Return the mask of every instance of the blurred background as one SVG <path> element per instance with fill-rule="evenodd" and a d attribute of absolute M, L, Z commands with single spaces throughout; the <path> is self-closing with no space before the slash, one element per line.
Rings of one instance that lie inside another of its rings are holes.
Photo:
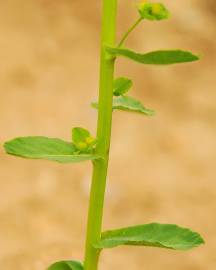
<path fill-rule="evenodd" d="M 52 261 L 71 258 L 82 260 L 86 226 L 89 183 L 91 176 L 91 164 L 85 163 L 70 165 L 62 165 L 46 161 L 35 161 L 19 159 L 5 155 L 2 146 L 3 142 L 17 136 L 42 135 L 70 140 L 71 127 L 83 126 L 95 133 L 97 114 L 88 104 L 96 99 L 98 86 L 100 17 L 101 1 L 55 0 L 0 0 L 0 7 L 0 143 L 0 265 L 6 270 L 44 270 Z M 216 242 L 216 181 L 215 177 L 216 143 L 216 93 L 215 89 L 216 47 L 216 4 L 215 0 L 190 0 L 172 1 L 164 0 L 172 13 L 172 19 L 162 22 L 144 22 L 130 37 L 126 45 L 139 51 L 147 51 L 155 49 L 176 48 L 188 49 L 203 56 L 200 62 L 166 67 L 143 66 L 124 59 L 118 60 L 116 75 L 127 76 L 135 81 L 131 95 L 142 100 L 145 106 L 157 110 L 157 116 L 149 118 L 134 114 L 118 112 L 114 112 L 110 167 L 104 217 L 104 229 L 157 221 L 165 223 L 174 223 L 191 228 L 201 233 L 206 240 L 206 245 L 188 252 L 179 252 L 149 248 L 123 247 L 102 252 L 100 268 L 104 270 L 117 269 L 141 270 L 139 269 L 212 270 L 216 268 L 215 246 Z M 118 39 L 137 17 L 134 0 L 119 0 Z"/>

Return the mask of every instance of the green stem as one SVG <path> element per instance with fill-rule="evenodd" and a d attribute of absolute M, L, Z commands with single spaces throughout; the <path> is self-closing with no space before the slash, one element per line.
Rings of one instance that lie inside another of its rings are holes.
<path fill-rule="evenodd" d="M 111 135 L 112 113 L 113 91 L 113 87 L 114 67 L 115 59 L 110 57 L 107 53 L 105 47 L 107 45 L 114 46 L 115 42 L 116 28 L 117 0 L 103 0 L 102 30 L 101 45 L 100 81 L 98 113 L 98 118 L 97 135 L 98 143 L 96 149 L 96 153 L 104 158 L 93 162 L 93 173 L 89 207 L 86 243 L 84 266 L 84 270 L 97 270 L 99 256 L 100 250 L 94 248 L 93 244 L 100 240 L 101 234 L 103 211 L 105 191 L 109 156 L 110 140 Z"/>
<path fill-rule="evenodd" d="M 137 26 L 137 25 L 144 19 L 140 17 L 128 30 L 124 35 L 121 40 L 119 44 L 118 43 L 118 47 L 121 47 L 129 35 Z"/>

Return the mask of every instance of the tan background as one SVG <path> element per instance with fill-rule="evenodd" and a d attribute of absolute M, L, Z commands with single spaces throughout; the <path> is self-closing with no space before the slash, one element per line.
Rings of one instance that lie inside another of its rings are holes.
<path fill-rule="evenodd" d="M 216 183 L 215 174 L 216 142 L 216 119 L 215 62 L 216 4 L 215 0 L 192 0 L 166 1 L 173 15 L 171 20 L 160 23 L 143 23 L 130 38 L 128 45 L 140 51 L 165 48 L 178 48 L 189 49 L 202 55 L 202 60 L 198 63 L 167 67 L 148 67 L 135 64 L 123 59 L 118 62 L 118 75 L 128 76 L 134 80 L 133 95 L 143 101 L 145 105 L 157 111 L 157 117 L 146 118 L 139 115 L 117 112 L 114 116 L 110 171 L 104 221 L 104 228 L 124 226 L 155 221 L 178 224 L 192 228 L 202 234 L 206 240 L 206 245 L 192 251 L 184 253 L 166 250 L 124 247 L 103 252 L 100 269 L 121 269 L 138 270 L 142 269 L 211 270 L 216 269 Z M 0 7 L 0 138 L 1 144 L 6 140 L 17 136 L 34 135 L 45 135 L 53 137 L 60 137 L 70 140 L 70 131 L 72 126 L 85 126 L 94 132 L 96 124 L 96 113 L 88 104 L 97 97 L 98 65 L 98 48 L 100 24 L 100 1 L 62 0 L 0 0 Z M 6 270 L 42 270 L 55 260 L 70 258 L 82 260 L 88 199 L 88 187 L 91 174 L 91 164 L 61 165 L 44 161 L 32 161 L 13 158 L 5 155 L 1 146 L 0 156 L 0 268 Z M 118 37 L 136 18 L 135 1 L 129 0 L 120 0 Z"/>

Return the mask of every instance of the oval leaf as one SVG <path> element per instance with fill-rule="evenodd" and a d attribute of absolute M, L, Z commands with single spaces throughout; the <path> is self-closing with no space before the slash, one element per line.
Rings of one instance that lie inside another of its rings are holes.
<path fill-rule="evenodd" d="M 106 47 L 107 51 L 111 54 L 115 55 L 116 56 L 122 56 L 143 64 L 160 65 L 164 65 L 175 64 L 180 63 L 191 62 L 199 60 L 198 56 L 192 54 L 191 52 L 179 50 L 163 50 L 155 51 L 143 54 L 137 53 L 131 50 L 123 48 L 120 48 Z"/>
<path fill-rule="evenodd" d="M 5 143 L 4 147 L 7 153 L 13 155 L 25 158 L 34 159 L 44 159 L 48 160 L 55 161 L 62 163 L 80 162 L 82 161 L 98 159 L 99 157 L 95 155 L 91 154 L 77 154 L 76 149 L 72 143 L 66 142 L 60 139 L 54 138 L 50 138 L 38 136 L 39 137 L 23 137 L 17 138 Z"/>
<path fill-rule="evenodd" d="M 101 241 L 94 246 L 100 248 L 112 248 L 121 245 L 134 245 L 139 246 L 158 247 L 171 249 L 178 250 L 188 250 L 192 248 L 196 247 L 204 243 L 204 241 L 199 234 L 190 230 L 191 229 L 182 228 L 176 225 L 170 224 L 166 224 L 150 223 L 152 224 L 139 225 L 139 226 L 124 228 L 116 230 L 103 232 Z"/>
<path fill-rule="evenodd" d="M 119 96 L 124 94 L 128 92 L 132 86 L 133 85 L 132 80 L 129 79 L 124 77 L 120 77 L 120 78 L 115 79 L 114 84 L 114 88 L 113 93 L 115 96 Z"/>
<path fill-rule="evenodd" d="M 84 269 L 81 263 L 77 261 L 59 261 L 61 262 L 57 262 L 51 265 L 47 270 L 82 270 Z"/>
<path fill-rule="evenodd" d="M 119 96 L 121 97 L 114 98 L 113 103 L 113 109 L 116 109 L 126 111 L 135 112 L 143 114 L 147 116 L 151 116 L 155 114 L 155 113 L 153 110 L 145 108 L 140 101 L 137 100 L 131 97 L 127 96 Z"/>

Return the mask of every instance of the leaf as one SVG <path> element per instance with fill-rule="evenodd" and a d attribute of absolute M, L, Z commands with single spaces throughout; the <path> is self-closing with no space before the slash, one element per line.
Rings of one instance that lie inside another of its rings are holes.
<path fill-rule="evenodd" d="M 66 142 L 60 139 L 43 137 L 37 136 L 39 137 L 22 137 L 16 138 L 4 144 L 4 147 L 7 153 L 12 155 L 19 156 L 24 158 L 37 159 L 44 159 L 48 160 L 55 161 L 62 163 L 80 162 L 82 161 L 98 159 L 99 157 L 95 155 L 78 154 L 76 149 L 72 143 Z"/>
<path fill-rule="evenodd" d="M 124 48 L 120 48 L 108 47 L 107 45 L 106 49 L 109 53 L 114 55 L 117 56 L 122 56 L 143 64 L 160 65 L 165 65 L 181 63 L 187 62 L 191 62 L 199 60 L 198 56 L 192 54 L 191 52 L 179 50 L 160 50 L 147 53 L 143 54 L 137 53 L 131 50 Z"/>
<path fill-rule="evenodd" d="M 169 224 L 165 224 L 151 223 L 152 224 L 139 225 L 139 226 L 124 228 L 116 230 L 104 232 L 102 235 L 101 241 L 94 246 L 97 248 L 112 248 L 121 245 L 132 245 L 139 246 L 158 247 L 171 249 L 178 250 L 188 250 L 192 248 L 196 247 L 204 243 L 204 241 L 199 234 L 190 230 L 191 229 L 182 228 L 176 225 Z"/>
<path fill-rule="evenodd" d="M 117 109 L 119 110 L 135 112 L 147 115 L 148 116 L 152 116 L 156 113 L 153 110 L 145 108 L 140 101 L 137 100 L 131 97 L 127 96 L 119 96 L 121 97 L 114 98 L 113 101 L 113 109 Z"/>
<path fill-rule="evenodd" d="M 124 111 L 140 113 L 148 116 L 152 116 L 156 113 L 153 110 L 145 108 L 140 101 L 137 100 L 129 96 L 121 96 L 113 99 L 113 110 L 120 110 Z M 98 103 L 96 102 L 91 103 L 91 104 L 93 108 L 98 109 Z"/>
<path fill-rule="evenodd" d="M 77 261 L 59 261 L 61 262 L 57 262 L 51 265 L 47 270 L 84 270 L 84 269 L 81 263 Z"/>
<path fill-rule="evenodd" d="M 149 20 L 161 20 L 169 18 L 170 14 L 166 7 L 161 3 L 151 3 L 145 2 L 138 5 L 138 10 L 141 17 L 141 18 Z"/>
<path fill-rule="evenodd" d="M 132 80 L 129 79 L 124 77 L 120 77 L 120 78 L 115 79 L 114 84 L 114 88 L 113 93 L 115 96 L 119 96 L 124 94 L 127 93 L 132 86 L 133 85 Z"/>
<path fill-rule="evenodd" d="M 76 127 L 72 129 L 72 139 L 74 144 L 81 142 L 84 142 L 86 139 L 87 138 L 90 136 L 90 132 L 86 129 L 80 127 Z"/>

